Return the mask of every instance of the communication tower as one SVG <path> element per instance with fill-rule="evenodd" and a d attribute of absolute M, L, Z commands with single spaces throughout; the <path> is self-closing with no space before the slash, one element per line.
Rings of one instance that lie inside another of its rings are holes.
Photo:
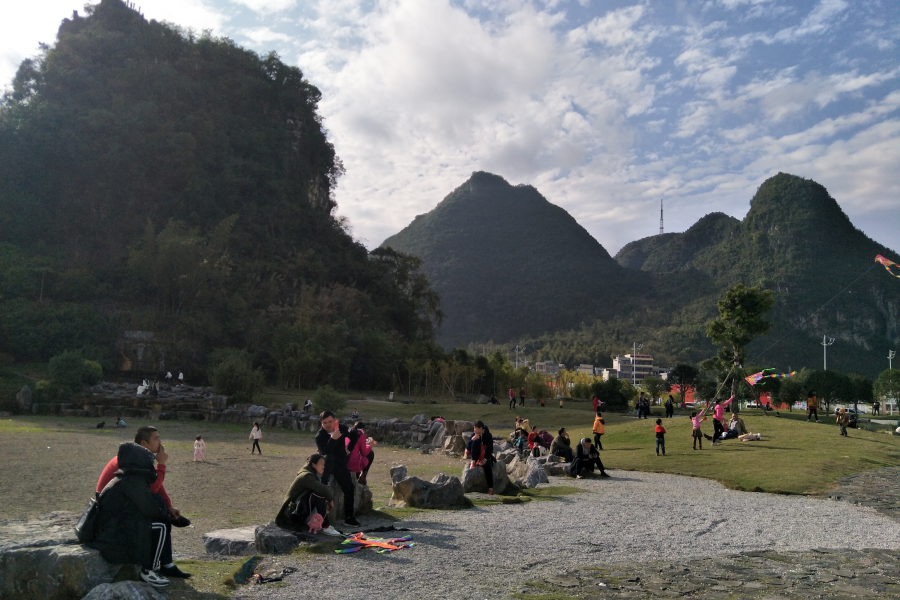
<path fill-rule="evenodd" d="M 664 232 L 663 215 L 663 199 L 661 199 L 660 204 L 660 222 L 659 233 L 661 236 Z"/>

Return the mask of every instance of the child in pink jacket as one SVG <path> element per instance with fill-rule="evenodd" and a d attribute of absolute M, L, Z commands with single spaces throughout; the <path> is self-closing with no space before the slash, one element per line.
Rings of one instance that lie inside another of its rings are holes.
<path fill-rule="evenodd" d="M 371 447 L 377 445 L 378 441 L 373 438 L 368 438 L 365 433 L 365 424 L 361 422 L 354 423 L 353 429 L 357 430 L 360 434 L 357 442 L 353 448 L 350 448 L 350 440 L 347 436 L 346 442 L 349 454 L 347 466 L 348 470 L 357 474 L 359 484 L 367 485 L 367 477 L 368 471 L 374 460 L 374 452 Z"/>

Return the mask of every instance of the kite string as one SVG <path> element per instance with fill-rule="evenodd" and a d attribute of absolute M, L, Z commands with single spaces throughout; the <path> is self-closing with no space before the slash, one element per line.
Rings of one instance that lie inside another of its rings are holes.
<path fill-rule="evenodd" d="M 775 342 L 748 361 L 748 364 L 753 363 L 769 350 L 774 347 L 787 337 L 796 331 L 818 312 L 869 272 L 878 264 L 876 263 L 871 266 L 850 283 L 848 284 L 833 296 L 812 312 L 790 331 Z"/>

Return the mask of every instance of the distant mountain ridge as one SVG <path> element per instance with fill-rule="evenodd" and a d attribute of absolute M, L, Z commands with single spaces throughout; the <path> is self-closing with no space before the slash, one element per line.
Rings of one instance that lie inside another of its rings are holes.
<path fill-rule="evenodd" d="M 734 282 L 763 286 L 776 292 L 772 332 L 752 345 L 749 354 L 761 362 L 785 368 L 821 366 L 821 335 L 838 339 L 828 355 L 832 368 L 875 375 L 882 368 L 874 363 L 900 343 L 900 285 L 872 267 L 876 253 L 900 260 L 897 253 L 873 241 L 856 228 L 823 185 L 782 172 L 761 184 L 743 221 L 718 212 L 706 215 L 684 232 L 645 238 L 625 245 L 613 259 L 568 213 L 546 201 L 532 186 L 512 186 L 498 176 L 480 172 L 447 196 L 433 211 L 421 216 L 382 245 L 423 258 L 423 269 L 441 296 L 445 319 L 441 342 L 448 346 L 489 341 L 527 343 L 541 358 L 608 363 L 608 354 L 626 352 L 637 339 L 663 363 L 701 360 L 714 351 L 705 336 L 705 323 L 716 314 L 716 302 Z"/>

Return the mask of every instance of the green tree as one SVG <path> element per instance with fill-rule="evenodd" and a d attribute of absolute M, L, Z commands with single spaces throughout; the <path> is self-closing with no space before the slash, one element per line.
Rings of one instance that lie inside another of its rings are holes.
<path fill-rule="evenodd" d="M 82 390 L 84 386 L 85 366 L 85 361 L 82 355 L 79 351 L 66 351 L 51 358 L 49 362 L 48 371 L 50 382 L 54 385 L 70 394 L 76 394 Z"/>
<path fill-rule="evenodd" d="M 780 402 L 787 405 L 792 406 L 807 399 L 804 393 L 803 383 L 795 376 L 783 380 L 778 391 L 777 396 Z"/>
<path fill-rule="evenodd" d="M 211 366 L 209 373 L 209 378 L 218 394 L 227 395 L 231 403 L 251 403 L 262 392 L 265 379 L 264 373 L 260 370 L 252 368 L 250 357 L 245 351 L 230 349 L 219 349 L 213 352 L 210 358 Z"/>
<path fill-rule="evenodd" d="M 329 384 L 316 389 L 312 399 L 314 410 L 318 415 L 326 409 L 338 415 L 345 407 L 347 403 L 347 398 L 334 390 Z"/>
<path fill-rule="evenodd" d="M 641 384 L 641 388 L 649 395 L 651 402 L 653 402 L 660 397 L 661 393 L 668 390 L 668 386 L 667 382 L 657 377 L 649 376 L 644 378 Z"/>
<path fill-rule="evenodd" d="M 900 399 L 900 369 L 886 369 L 880 373 L 874 385 L 874 395 L 884 403 L 891 402 L 897 403 Z"/>
<path fill-rule="evenodd" d="M 680 363 L 669 373 L 669 380 L 671 384 L 679 386 L 681 401 L 684 404 L 686 394 L 691 390 L 695 390 L 700 379 L 700 373 L 698 369 L 692 365 Z"/>
<path fill-rule="evenodd" d="M 774 305 L 772 290 L 764 290 L 759 287 L 748 287 L 741 283 L 737 283 L 726 292 L 725 298 L 717 303 L 720 316 L 709 323 L 707 327 L 707 336 L 716 344 L 721 346 L 714 361 L 719 372 L 724 371 L 726 366 L 730 366 L 728 372 L 732 381 L 732 395 L 737 397 L 740 378 L 744 375 L 741 366 L 746 360 L 746 346 L 758 336 L 768 333 L 771 323 L 763 317 Z M 738 410 L 736 404 L 734 410 Z"/>
<path fill-rule="evenodd" d="M 816 391 L 819 401 L 823 403 L 826 415 L 830 410 L 830 405 L 837 403 L 852 403 L 855 391 L 853 383 L 849 376 L 830 370 L 814 370 L 809 372 L 804 381 L 804 387 L 807 394 L 811 390 Z"/>
<path fill-rule="evenodd" d="M 612 377 L 607 380 L 595 382 L 591 387 L 592 395 L 596 396 L 602 403 L 601 411 L 610 411 L 623 412 L 629 410 L 629 404 L 636 395 L 636 389 L 628 382 Z"/>

